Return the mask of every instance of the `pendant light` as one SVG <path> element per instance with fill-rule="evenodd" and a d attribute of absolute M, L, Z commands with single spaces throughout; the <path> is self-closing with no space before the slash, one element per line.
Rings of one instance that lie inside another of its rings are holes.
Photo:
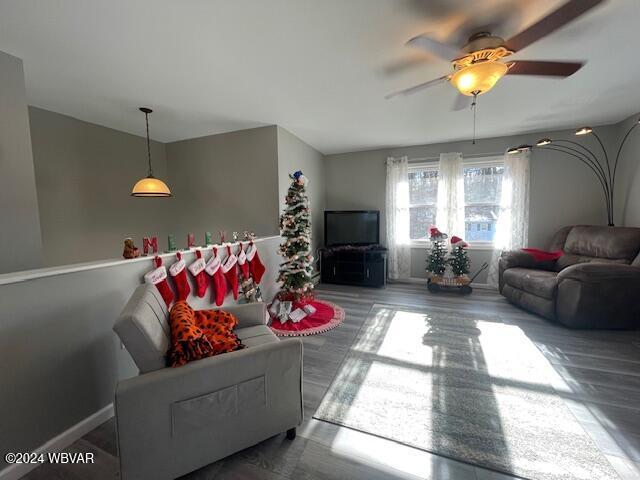
<path fill-rule="evenodd" d="M 148 157 L 148 176 L 138 181 L 133 187 L 131 195 L 137 197 L 168 197 L 172 196 L 170 189 L 163 181 L 154 177 L 152 172 L 149 131 L 148 115 L 153 111 L 149 108 L 145 107 L 141 107 L 138 109 L 145 114 L 146 126 L 146 133 Z"/>

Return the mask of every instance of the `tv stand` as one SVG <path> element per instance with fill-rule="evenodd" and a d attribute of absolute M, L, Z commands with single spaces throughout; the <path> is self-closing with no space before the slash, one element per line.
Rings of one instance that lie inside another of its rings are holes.
<path fill-rule="evenodd" d="M 350 246 L 324 248 L 320 250 L 320 257 L 321 281 L 325 283 L 359 285 L 357 286 L 385 287 L 386 282 L 386 261 L 387 249 L 380 246 L 366 247 Z"/>

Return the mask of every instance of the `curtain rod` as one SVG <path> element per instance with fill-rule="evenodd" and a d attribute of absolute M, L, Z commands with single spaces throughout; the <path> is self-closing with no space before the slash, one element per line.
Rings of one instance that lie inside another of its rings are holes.
<path fill-rule="evenodd" d="M 502 157 L 505 152 L 499 152 L 495 153 L 488 153 L 470 154 L 466 154 L 468 155 L 463 154 L 463 159 L 475 158 L 492 157 L 498 156 Z M 438 161 L 440 158 L 439 154 L 438 156 L 422 157 L 410 158 L 407 162 L 412 163 L 430 161 Z"/>

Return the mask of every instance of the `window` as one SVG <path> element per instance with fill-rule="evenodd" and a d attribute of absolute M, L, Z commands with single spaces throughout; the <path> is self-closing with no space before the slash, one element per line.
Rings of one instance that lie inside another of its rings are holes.
<path fill-rule="evenodd" d="M 470 243 L 492 243 L 494 239 L 496 223 L 498 217 L 504 168 L 502 164 L 496 161 L 489 161 L 485 160 L 466 164 L 464 169 L 465 223 L 465 240 Z"/>
<path fill-rule="evenodd" d="M 410 235 L 410 240 L 429 240 L 429 227 L 435 223 L 436 219 L 436 204 L 437 198 L 438 176 L 437 163 L 432 166 L 411 167 L 409 171 Z"/>
<path fill-rule="evenodd" d="M 465 238 L 469 243 L 479 245 L 493 243 L 499 209 L 504 168 L 500 158 L 489 157 L 464 162 L 463 172 L 464 178 Z M 438 179 L 437 163 L 430 165 L 411 166 L 409 171 L 410 213 L 410 240 L 415 241 L 422 241 L 429 240 L 428 228 L 436 223 Z"/>

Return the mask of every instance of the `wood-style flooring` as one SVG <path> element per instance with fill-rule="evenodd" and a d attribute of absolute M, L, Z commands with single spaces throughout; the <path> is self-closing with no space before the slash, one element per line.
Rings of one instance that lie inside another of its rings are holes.
<path fill-rule="evenodd" d="M 574 331 L 559 327 L 510 305 L 506 300 L 492 291 L 476 289 L 471 296 L 463 297 L 456 294 L 429 294 L 423 284 L 389 284 L 384 290 L 321 284 L 317 289 L 318 297 L 341 305 L 347 314 L 344 323 L 328 333 L 304 338 L 304 388 L 305 418 L 294 441 L 289 441 L 281 434 L 183 477 L 190 480 L 221 479 L 306 480 L 353 479 L 506 480 L 515 478 L 435 455 L 390 441 L 313 419 L 313 415 L 371 307 L 376 303 L 445 309 L 497 315 L 504 323 L 518 325 L 545 355 L 573 391 L 563 395 L 569 407 L 619 474 L 623 480 L 640 479 L 640 332 Z M 23 478 L 30 480 L 81 479 L 103 480 L 118 478 L 118 466 L 114 423 L 111 419 L 72 445 L 68 450 L 95 453 L 96 463 L 92 465 L 42 465 Z"/>

